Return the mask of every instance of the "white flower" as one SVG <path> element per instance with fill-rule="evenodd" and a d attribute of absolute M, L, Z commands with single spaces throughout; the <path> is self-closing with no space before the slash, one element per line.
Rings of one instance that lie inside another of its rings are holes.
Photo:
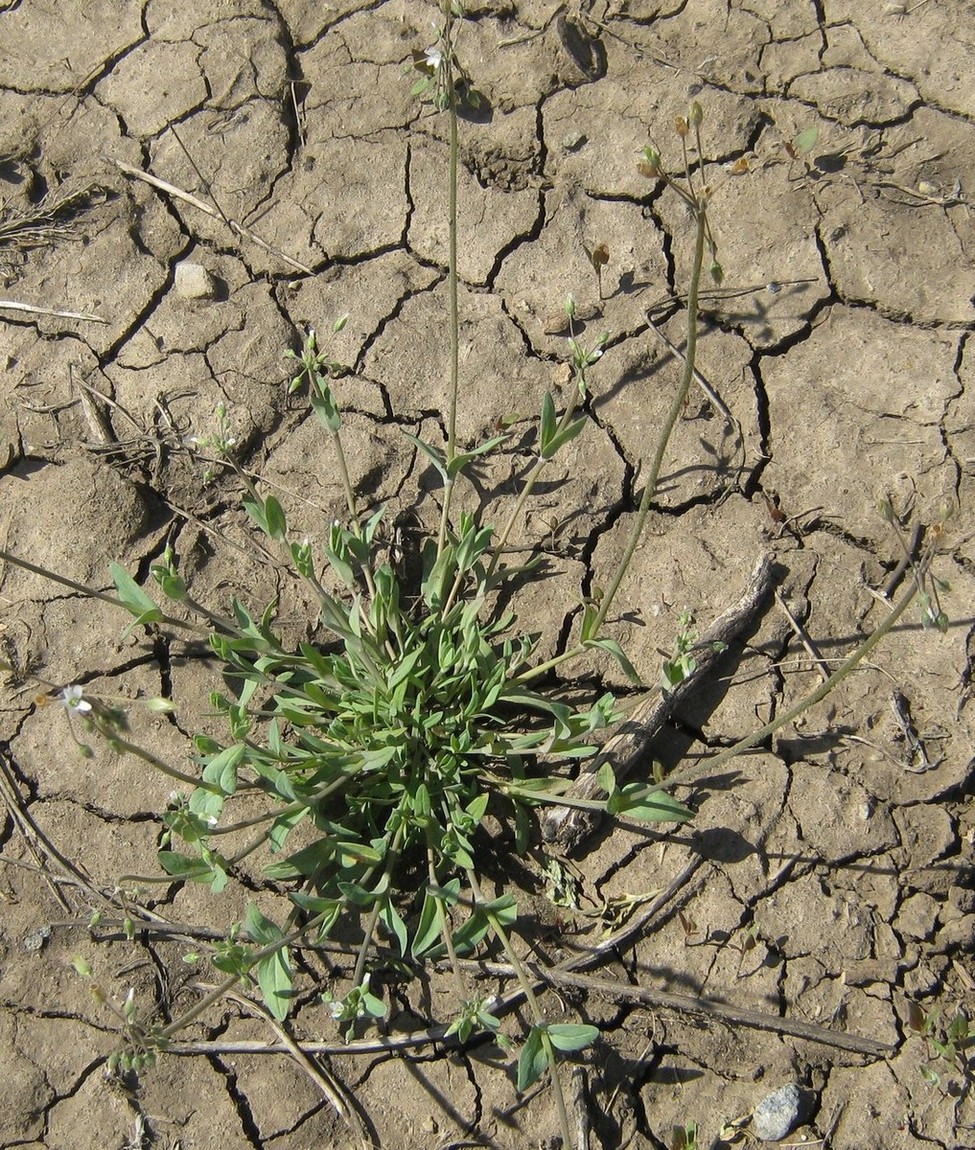
<path fill-rule="evenodd" d="M 424 57 L 424 63 L 434 71 L 440 68 L 443 59 L 442 52 L 436 48 L 429 48 Z"/>
<path fill-rule="evenodd" d="M 63 688 L 59 696 L 59 703 L 67 709 L 83 713 L 92 711 L 92 705 L 83 698 L 83 688 L 79 685 L 71 685 Z"/>

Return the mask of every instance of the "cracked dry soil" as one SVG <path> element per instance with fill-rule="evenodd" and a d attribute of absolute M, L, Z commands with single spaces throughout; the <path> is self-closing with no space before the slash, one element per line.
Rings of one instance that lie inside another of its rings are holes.
<path fill-rule="evenodd" d="M 704 107 L 714 231 L 731 293 L 706 299 L 699 367 L 734 415 L 734 426 L 696 390 L 676 433 L 650 532 L 628 577 L 613 632 L 651 682 L 685 604 L 704 626 L 740 594 L 757 556 L 772 549 L 781 568 L 780 597 L 831 666 L 880 620 L 900 551 L 876 507 L 887 496 L 909 531 L 955 507 L 936 542 L 950 628 L 944 636 L 905 620 L 866 670 L 731 774 L 690 792 L 698 818 L 675 834 L 611 827 L 577 857 L 579 910 L 546 902 L 537 863 L 520 875 L 534 956 L 549 965 L 596 943 L 623 899 L 671 889 L 641 926 L 590 973 L 617 986 L 677 992 L 703 1000 L 697 1013 L 566 985 L 545 998 L 551 1016 L 598 1022 L 605 1039 L 581 1060 L 592 1147 L 670 1147 L 673 1126 L 696 1119 L 701 1146 L 787 1081 L 804 1091 L 803 1125 L 790 1138 L 842 1150 L 975 1146 L 975 1106 L 965 1079 L 941 1064 L 942 1089 L 922 1077 L 930 1053 L 908 1024 L 908 1001 L 948 1018 L 973 1002 L 972 656 L 975 651 L 975 374 L 971 191 L 975 186 L 974 10 L 960 0 L 899 5 L 870 0 L 595 0 L 569 12 L 552 1 L 473 2 L 459 52 L 490 111 L 461 127 L 462 427 L 472 442 L 515 411 L 514 446 L 483 473 L 484 493 L 505 492 L 522 469 L 542 394 L 569 382 L 550 317 L 569 290 L 612 343 L 594 374 L 590 426 L 558 461 L 523 525 L 523 544 L 543 541 L 551 562 L 524 613 L 564 643 L 582 596 L 613 563 L 635 504 L 636 467 L 676 387 L 678 364 L 648 323 L 679 345 L 683 317 L 668 301 L 687 284 L 690 224 L 678 201 L 639 177 L 635 153 L 652 138 L 674 163 L 673 118 L 694 94 Z M 212 429 L 216 404 L 226 402 L 249 467 L 277 484 L 293 526 L 316 540 L 342 505 L 326 442 L 286 390 L 282 351 L 344 311 L 351 317 L 334 350 L 355 372 L 340 384 L 359 491 L 403 522 L 429 519 L 439 492 L 399 429 L 438 438 L 445 396 L 445 124 L 412 102 L 402 64 L 431 40 L 436 8 L 417 1 L 318 4 L 308 0 L 8 0 L 0 5 L 0 248 L 6 301 L 100 316 L 104 323 L 0 309 L 0 501 L 4 547 L 78 581 L 105 588 L 111 559 L 141 573 L 171 543 L 198 599 L 222 607 L 233 593 L 258 606 L 280 591 L 283 617 L 298 637 L 308 609 L 257 551 L 228 484 L 205 484 L 183 441 Z M 218 1044 L 120 1082 L 103 1074 L 116 1029 L 70 966 L 85 953 L 105 990 L 171 1016 L 194 1001 L 209 974 L 180 957 L 241 916 L 246 897 L 272 897 L 256 868 L 235 896 L 168 884 L 142 888 L 134 941 L 124 939 L 119 875 L 150 875 L 169 785 L 128 757 L 80 758 L 61 713 L 41 706 L 28 672 L 108 697 L 171 694 L 182 704 L 175 720 L 136 718 L 135 736 L 174 762 L 186 761 L 188 733 L 205 727 L 213 673 L 194 648 L 123 630 L 110 607 L 7 566 L 0 589 L 0 641 L 9 664 L 0 713 L 4 810 L 0 827 L 0 1145 L 62 1150 L 130 1146 L 294 1149 L 357 1144 L 315 1083 L 289 1055 L 240 1052 L 278 1037 L 243 999 L 210 1011 L 185 1037 Z M 548 1092 L 517 1099 L 508 1059 L 484 1044 L 461 1051 L 427 1043 L 406 1051 L 325 1055 L 322 1062 L 382 1147 L 554 1147 L 556 1126 Z M 654 753 L 668 766 L 744 735 L 817 684 L 819 669 L 775 602 L 660 739 Z M 292 1034 L 297 1041 L 342 1044 L 316 994 L 350 974 L 346 955 L 304 953 Z M 391 1036 L 449 1017 L 450 983 L 435 969 L 413 984 L 389 982 Z M 861 1054 L 718 1016 L 709 1002 L 886 1043 L 887 1054 Z M 175 286 L 180 261 L 203 264 L 218 286 L 214 298 L 186 299 Z M 214 215 L 122 171 L 119 161 L 220 207 Z M 894 717 L 893 691 L 901 692 L 926 761 Z M 601 303 L 585 248 L 607 244 Z M 816 147 L 792 157 L 788 142 L 815 126 Z M 747 177 L 727 178 L 729 164 L 751 155 Z M 619 687 L 613 666 L 588 668 Z"/>

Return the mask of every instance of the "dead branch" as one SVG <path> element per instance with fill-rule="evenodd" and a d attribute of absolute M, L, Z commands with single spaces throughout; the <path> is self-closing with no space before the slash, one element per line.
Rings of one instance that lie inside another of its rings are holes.
<path fill-rule="evenodd" d="M 701 638 L 696 656 L 697 666 L 694 672 L 673 690 L 663 694 L 653 693 L 637 707 L 600 752 L 585 764 L 583 771 L 566 793 L 567 799 L 592 800 L 600 793 L 596 775 L 604 762 L 610 762 L 618 780 L 622 779 L 645 757 L 650 743 L 667 720 L 692 691 L 696 690 L 719 657 L 723 648 L 716 650 L 714 644 L 727 645 L 753 623 L 773 581 L 773 560 L 767 555 L 761 558 L 751 573 L 747 590 L 737 602 L 716 619 Z M 547 808 L 541 818 L 542 836 L 548 850 L 559 853 L 569 853 L 594 831 L 601 816 L 600 812 L 564 805 Z"/>

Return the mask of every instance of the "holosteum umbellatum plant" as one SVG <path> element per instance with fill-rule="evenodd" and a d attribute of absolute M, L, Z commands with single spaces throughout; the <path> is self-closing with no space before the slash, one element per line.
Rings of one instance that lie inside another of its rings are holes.
<path fill-rule="evenodd" d="M 478 858 L 483 821 L 490 811 L 513 822 L 518 852 L 530 847 L 537 805 L 563 801 L 567 780 L 552 765 L 590 754 L 589 737 L 620 717 L 609 693 L 578 710 L 546 690 L 546 673 L 596 648 L 613 655 L 632 678 L 636 674 L 617 642 L 603 635 L 603 626 L 641 537 L 670 439 L 694 377 L 700 283 L 705 269 L 719 285 L 722 275 L 708 221 L 699 103 L 676 122 L 683 155 L 681 177 L 669 175 L 656 148 L 645 148 L 638 168 L 647 179 L 664 182 L 683 199 L 694 225 L 694 248 L 687 294 L 685 368 L 645 469 L 646 482 L 621 561 L 600 597 L 585 606 L 576 640 L 560 655 L 541 661 L 537 639 L 518 631 L 516 614 L 498 608 L 498 590 L 532 569 L 505 565 L 506 543 L 551 458 L 585 430 L 590 369 L 601 359 L 606 336 L 587 346 L 575 336 L 573 302 L 566 300 L 572 382 L 562 411 L 547 393 L 539 416 L 536 458 L 499 529 L 485 517 L 452 513 L 454 489 L 472 463 L 503 446 L 504 434 L 461 452 L 456 431 L 463 400 L 459 366 L 457 247 L 458 107 L 478 97 L 455 55 L 459 10 L 447 7 L 436 46 L 414 56 L 415 94 L 447 118 L 449 144 L 448 197 L 449 407 L 444 445 L 411 437 L 443 479 L 439 530 L 422 547 L 423 575 L 418 599 L 409 598 L 377 539 L 384 511 L 364 514 L 349 476 L 342 443 L 341 366 L 329 359 L 327 341 L 310 332 L 295 360 L 291 390 L 303 389 L 331 444 L 348 514 L 328 527 L 323 555 L 292 537 L 282 505 L 239 466 L 225 410 L 209 443 L 214 470 L 232 470 L 245 489 L 245 512 L 311 590 L 318 605 L 318 641 L 287 646 L 276 630 L 273 605 L 257 616 L 236 599 L 225 616 L 196 603 L 168 551 L 150 573 L 179 616 L 169 615 L 119 567 L 112 567 L 117 596 L 100 595 L 134 615 L 132 625 L 176 626 L 205 636 L 225 675 L 239 685 L 233 697 L 216 690 L 210 700 L 228 723 L 229 741 L 197 735 L 194 773 L 173 767 L 128 739 L 124 713 L 67 685 L 59 695 L 73 723 L 166 773 L 182 786 L 163 815 L 166 831 L 159 859 L 166 876 L 223 890 L 240 862 L 261 848 L 275 856 L 263 870 L 269 879 L 292 884 L 287 914 L 274 922 L 252 904 L 244 921 L 210 956 L 225 979 L 181 1017 L 164 1026 L 147 1024 L 128 998 L 119 1011 L 126 1042 L 114 1065 L 139 1068 L 150 1063 L 184 1027 L 241 982 L 255 981 L 274 1018 L 285 1019 L 294 994 L 293 948 L 326 941 L 338 927 L 356 919 L 362 931 L 349 991 L 327 1001 L 345 1031 L 385 1016 L 376 952 L 382 937 L 406 967 L 446 959 L 457 987 L 457 1015 L 442 1031 L 463 1041 L 480 1032 L 502 1039 L 491 999 L 474 993 L 459 958 L 493 942 L 504 952 L 521 986 L 531 1021 L 518 1055 L 517 1082 L 520 1091 L 549 1073 L 565 1146 L 571 1139 L 558 1072 L 559 1055 L 583 1049 L 599 1037 L 595 1026 L 548 1021 L 516 944 L 519 908 L 514 894 L 491 898 L 483 890 Z M 692 814 L 657 783 L 618 785 L 610 767 L 599 773 L 604 798 L 580 804 L 645 821 L 681 822 Z M 925 579 L 919 568 L 908 593 L 827 685 L 787 714 L 712 760 L 715 765 L 778 729 L 844 677 L 893 626 Z M 694 671 L 690 638 L 663 667 L 664 690 Z M 265 797 L 266 810 L 235 821 L 230 816 L 236 795 Z M 345 592 L 333 595 L 324 587 L 322 560 Z M 297 827 L 314 830 L 300 849 L 287 850 Z"/>

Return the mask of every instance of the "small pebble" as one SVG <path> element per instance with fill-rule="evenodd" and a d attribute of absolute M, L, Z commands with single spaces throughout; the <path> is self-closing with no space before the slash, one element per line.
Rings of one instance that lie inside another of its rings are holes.
<path fill-rule="evenodd" d="M 22 942 L 23 948 L 27 953 L 39 953 L 44 947 L 50 938 L 52 931 L 50 926 L 45 924 L 34 929 L 25 935 Z"/>
<path fill-rule="evenodd" d="M 562 146 L 565 151 L 570 152 L 575 151 L 588 141 L 585 134 L 578 130 L 570 130 L 564 137 L 562 141 Z"/>
<path fill-rule="evenodd" d="M 210 272 L 203 266 L 189 261 L 184 261 L 176 265 L 175 274 L 175 289 L 178 295 L 186 299 L 214 299 L 217 294 L 217 282 Z"/>
<path fill-rule="evenodd" d="M 799 1120 L 800 1092 L 795 1084 L 790 1084 L 765 1097 L 752 1114 L 752 1130 L 756 1137 L 765 1141 L 777 1141 L 785 1137 L 795 1126 Z"/>

